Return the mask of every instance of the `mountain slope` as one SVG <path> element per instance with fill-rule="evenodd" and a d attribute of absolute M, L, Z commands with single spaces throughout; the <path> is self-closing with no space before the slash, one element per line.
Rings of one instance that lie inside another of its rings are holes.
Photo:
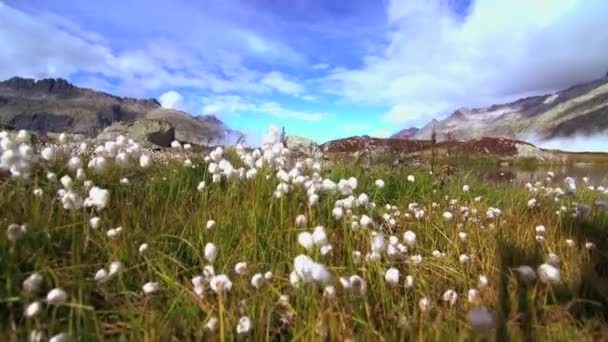
<path fill-rule="evenodd" d="M 461 140 L 476 139 L 486 136 L 526 140 L 532 138 L 544 140 L 560 137 L 585 136 L 600 134 L 608 134 L 608 76 L 591 82 L 577 85 L 567 89 L 551 94 L 520 99 L 510 103 L 475 109 L 462 108 L 457 110 L 445 119 L 438 121 L 434 120 L 421 129 L 413 138 L 418 139 L 430 139 L 434 127 L 438 140 L 445 140 L 449 133 L 455 139 Z"/>
<path fill-rule="evenodd" d="M 223 141 L 230 130 L 221 122 L 212 124 L 195 119 L 186 112 L 163 108 L 156 99 L 139 99 L 118 97 L 105 93 L 77 87 L 62 79 L 49 79 L 37 80 L 15 77 L 0 83 L 0 124 L 19 129 L 27 129 L 43 133 L 52 132 L 62 132 L 83 134 L 92 137 L 97 135 L 105 128 L 116 122 L 133 122 L 144 119 L 150 119 L 166 122 L 175 128 L 175 138 L 181 141 L 197 144 Z"/>
<path fill-rule="evenodd" d="M 408 140 L 414 138 L 415 136 L 419 131 L 419 129 L 415 127 L 411 127 L 409 128 L 403 129 L 398 132 L 394 134 L 389 138 L 394 139 L 404 139 Z"/>

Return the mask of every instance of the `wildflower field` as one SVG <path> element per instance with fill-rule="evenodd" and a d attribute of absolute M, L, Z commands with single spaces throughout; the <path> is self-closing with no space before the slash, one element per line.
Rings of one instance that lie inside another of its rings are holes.
<path fill-rule="evenodd" d="M 608 241 L 608 191 L 602 185 L 551 173 L 534 183 L 491 184 L 466 174 L 442 182 L 424 166 L 392 169 L 379 165 L 370 169 L 355 165 L 329 165 L 320 160 L 298 157 L 277 143 L 278 131 L 271 129 L 261 148 L 252 150 L 238 146 L 218 148 L 208 153 L 174 141 L 171 149 L 154 153 L 123 137 L 96 146 L 70 142 L 63 136 L 49 144 L 32 143 L 28 132 L 1 134 L 0 218 L 4 231 L 0 239 L 0 341 L 60 341 L 131 340 L 135 341 L 290 340 L 372 341 L 415 340 L 453 341 L 474 340 L 605 340 L 608 335 Z"/>

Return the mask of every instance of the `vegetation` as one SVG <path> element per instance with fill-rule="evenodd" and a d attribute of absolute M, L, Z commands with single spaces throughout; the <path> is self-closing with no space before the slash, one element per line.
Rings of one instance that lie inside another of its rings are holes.
<path fill-rule="evenodd" d="M 561 179 L 543 180 L 536 185 L 486 183 L 470 174 L 446 177 L 441 183 L 425 169 L 344 166 L 321 167 L 319 179 L 313 176 L 315 165 L 311 161 L 298 165 L 305 180 L 332 179 L 338 186 L 329 190 L 317 189 L 318 203 L 294 176 L 285 182 L 272 163 L 259 168 L 254 176 L 215 177 L 214 162 L 200 153 L 185 150 L 163 152 L 154 156 L 152 167 L 110 165 L 103 173 L 87 168 L 85 177 L 98 187 L 109 191 L 109 202 L 102 208 L 64 209 L 57 194 L 66 185 L 46 178 L 48 173 L 76 175 L 67 162 L 69 154 L 36 168 L 28 179 L 6 178 L 1 180 L 0 219 L 4 226 L 26 224 L 26 229 L 17 237 L 8 230 L 0 240 L 0 340 L 25 340 L 35 330 L 47 338 L 64 332 L 76 340 L 122 339 L 127 340 L 297 340 L 424 340 L 459 341 L 473 339 L 505 340 L 599 340 L 608 337 L 605 321 L 608 310 L 607 215 L 601 204 L 607 193 L 597 183 L 592 190 L 580 179 L 575 192 Z M 319 276 L 306 284 L 306 274 L 294 277 L 294 259 L 304 253 L 329 272 L 329 277 Z M 229 150 L 219 156 L 237 168 L 248 168 L 243 150 Z M 322 225 L 327 236 L 325 244 L 315 235 L 315 244 L 307 251 L 300 233 L 312 231 Z M 558 277 L 538 272 L 532 281 L 518 266 L 529 265 L 534 270 L 543 263 L 559 271 Z M 121 262 L 114 277 L 95 279 L 98 271 L 117 261 Z M 216 291 L 208 280 L 225 273 L 232 285 Z M 64 289 L 68 299 L 54 304 L 46 296 L 52 288 Z M 35 290 L 24 289 L 24 281 L 35 272 L 42 276 L 42 283 Z M 485 308 L 492 314 L 488 325 L 469 314 L 476 309 Z M 354 282 L 346 284 L 342 278 L 356 275 L 363 279 L 366 291 L 357 291 Z M 348 197 L 349 186 L 356 202 L 353 208 L 338 200 Z M 24 309 L 38 300 L 42 308 L 30 316 Z M 77 193 L 87 193 L 81 178 L 70 187 Z M 285 157 L 285 171 L 297 167 L 291 157 Z M 93 156 L 93 151 L 81 155 L 84 166 Z M 108 229 L 123 227 L 119 235 L 108 234 Z M 101 219 L 99 228 L 89 222 L 93 216 Z M 217 247 L 217 258 L 209 251 L 209 242 Z M 279 196 L 278 184 L 290 184 Z M 362 254 L 360 262 L 353 254 L 357 250 Z M 298 216 L 305 215 L 307 224 L 303 225 Z M 565 186 L 565 195 L 555 190 Z"/>

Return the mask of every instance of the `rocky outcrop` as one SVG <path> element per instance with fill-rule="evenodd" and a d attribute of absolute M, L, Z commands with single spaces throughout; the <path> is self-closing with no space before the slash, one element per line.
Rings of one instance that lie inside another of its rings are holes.
<path fill-rule="evenodd" d="M 169 124 L 165 122 L 155 120 L 143 119 L 132 123 L 122 122 L 117 122 L 110 126 L 105 128 L 102 133 L 97 136 L 96 140 L 100 142 L 103 141 L 115 140 L 120 135 L 133 139 L 138 142 L 149 143 L 158 146 L 169 147 L 172 141 L 175 140 L 175 129 Z"/>
<path fill-rule="evenodd" d="M 301 156 L 311 157 L 316 158 L 320 156 L 320 151 L 318 145 L 312 140 L 304 137 L 298 136 L 286 136 L 285 141 L 286 147 L 289 148 L 291 152 Z"/>

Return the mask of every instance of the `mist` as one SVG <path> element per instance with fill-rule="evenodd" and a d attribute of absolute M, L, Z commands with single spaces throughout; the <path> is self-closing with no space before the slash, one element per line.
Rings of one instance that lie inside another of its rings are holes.
<path fill-rule="evenodd" d="M 608 152 L 608 135 L 599 135 L 587 136 L 579 136 L 567 138 L 557 138 L 549 140 L 541 140 L 533 138 L 528 141 L 542 148 L 549 149 L 555 149 L 572 152 Z"/>

